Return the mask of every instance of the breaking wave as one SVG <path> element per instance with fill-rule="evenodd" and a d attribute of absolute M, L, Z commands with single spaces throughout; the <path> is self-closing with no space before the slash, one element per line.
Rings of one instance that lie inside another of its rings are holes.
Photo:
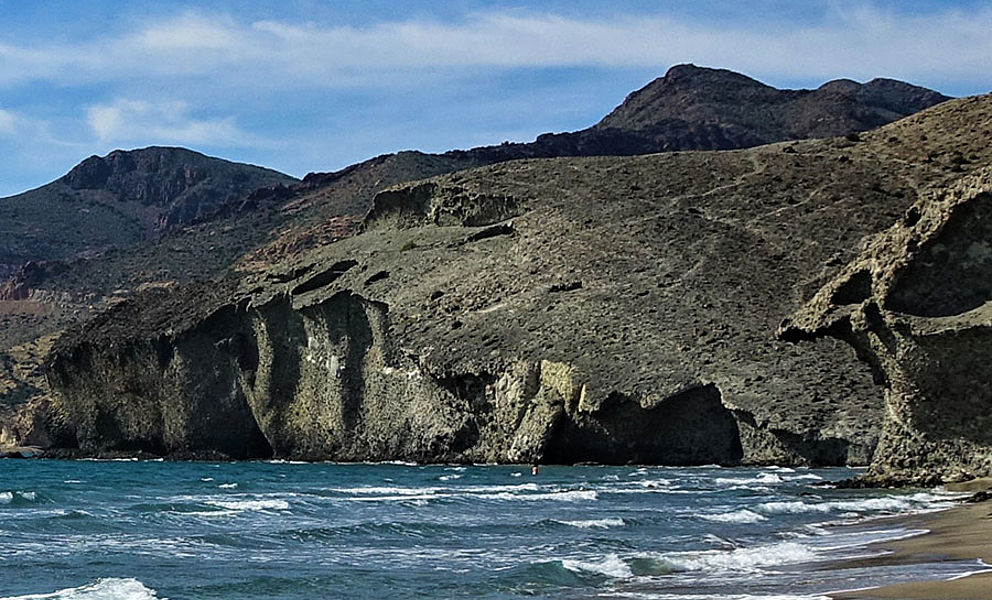
<path fill-rule="evenodd" d="M 33 594 L 0 598 L 0 600 L 158 600 L 155 590 L 148 588 L 135 578 L 104 578 L 83 586 L 63 589 L 50 593 Z"/>

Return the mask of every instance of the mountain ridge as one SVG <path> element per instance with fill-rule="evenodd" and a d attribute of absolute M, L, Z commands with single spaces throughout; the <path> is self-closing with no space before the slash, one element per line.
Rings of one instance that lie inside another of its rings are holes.
<path fill-rule="evenodd" d="M 135 191 L 130 206 L 147 208 L 146 201 L 155 209 L 135 234 L 135 246 L 97 249 L 92 253 L 26 268 L 4 287 L 6 314 L 0 314 L 5 345 L 32 344 L 33 337 L 47 336 L 133 296 L 143 289 L 162 294 L 185 283 L 232 275 L 238 278 L 265 273 L 272 265 L 356 234 L 377 192 L 398 183 L 521 158 L 612 154 L 627 155 L 681 149 L 715 149 L 760 143 L 770 135 L 777 141 L 789 135 L 778 123 L 772 131 L 746 132 L 772 106 L 808 97 L 833 99 L 817 109 L 855 106 L 858 95 L 894 87 L 885 80 L 863 84 L 847 81 L 827 82 L 824 92 L 777 90 L 740 74 L 682 64 L 641 89 L 666 81 L 683 89 L 695 79 L 721 81 L 728 78 L 766 98 L 765 104 L 743 113 L 748 119 L 731 118 L 709 122 L 704 118 L 714 106 L 699 106 L 694 121 L 674 118 L 663 112 L 647 133 L 628 123 L 626 130 L 597 124 L 577 132 L 540 135 L 534 142 L 483 147 L 432 154 L 411 151 L 383 155 L 331 173 L 309 173 L 302 181 L 272 180 L 228 202 L 208 200 L 204 210 L 170 212 L 157 208 L 177 180 L 185 181 L 185 172 L 161 186 L 144 186 L 125 177 L 113 178 L 114 164 L 127 162 L 128 150 L 88 159 L 55 185 L 110 194 L 99 186 Z M 896 97 L 921 93 L 924 102 L 937 102 L 947 97 L 906 84 L 889 92 Z M 865 120 L 843 118 L 817 126 L 842 128 L 840 134 L 864 127 Z M 33 378 L 16 384 L 15 390 L 38 390 L 45 394 L 44 379 Z M 862 112 L 872 118 L 896 118 L 899 114 L 866 108 Z M 789 118 L 819 113 L 801 105 Z M 611 115 L 629 103 L 629 97 Z"/>
<path fill-rule="evenodd" d="M 989 115 L 992 97 L 953 101 L 864 135 L 785 143 L 729 152 L 662 153 L 639 157 L 560 158 L 507 162 L 395 186 L 377 194 L 361 234 L 295 256 L 279 265 L 240 280 L 140 295 L 59 339 L 48 369 L 72 429 L 67 454 L 99 455 L 139 451 L 182 457 L 233 455 L 325 460 L 519 461 L 698 464 L 862 464 L 871 458 L 886 404 L 869 371 L 843 343 L 827 338 L 799 346 L 775 337 L 779 323 L 857 257 L 862 240 L 904 218 L 925 188 L 946 186 L 992 160 L 984 134 L 961 126 Z M 231 438 L 201 425 L 211 419 L 228 419 L 249 436 Z M 101 389 L 125 390 L 113 402 Z M 944 155 L 953 147 L 964 159 Z"/>
<path fill-rule="evenodd" d="M 185 148 L 152 146 L 134 150 L 115 150 L 102 157 L 90 156 L 53 182 L 0 200 L 0 218 L 6 225 L 6 242 L 0 250 L 0 275 L 8 275 L 26 261 L 56 260 L 100 252 L 108 248 L 126 246 L 161 235 L 166 231 L 208 219 L 239 202 L 252 191 L 264 185 L 293 183 L 296 179 L 273 170 L 211 157 Z"/>

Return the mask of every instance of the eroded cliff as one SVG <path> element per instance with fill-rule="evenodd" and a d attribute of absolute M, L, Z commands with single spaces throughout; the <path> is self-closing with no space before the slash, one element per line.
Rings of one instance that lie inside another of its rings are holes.
<path fill-rule="evenodd" d="M 947 189 L 932 190 L 896 225 L 875 237 L 866 249 L 782 328 L 782 336 L 793 339 L 832 336 L 852 344 L 871 368 L 886 394 L 885 422 L 878 451 L 868 475 L 868 481 L 887 483 L 938 483 L 992 475 L 992 363 L 992 247 L 992 169 L 986 168 Z"/>
<path fill-rule="evenodd" d="M 83 454 L 142 450 L 174 456 L 231 455 L 344 460 L 507 461 L 699 463 L 865 464 L 872 454 L 884 411 L 882 392 L 846 343 L 828 336 L 798 346 L 775 337 L 776 327 L 858 256 L 860 241 L 902 219 L 923 188 L 943 186 L 992 160 L 985 136 L 953 124 L 986 122 L 992 101 L 984 98 L 946 103 L 916 117 L 858 137 L 773 145 L 746 151 L 512 162 L 411 183 L 378 194 L 359 234 L 304 254 L 238 282 L 202 285 L 138 296 L 61 339 L 49 362 L 56 405 Z M 859 284 L 839 295 L 858 297 Z"/>

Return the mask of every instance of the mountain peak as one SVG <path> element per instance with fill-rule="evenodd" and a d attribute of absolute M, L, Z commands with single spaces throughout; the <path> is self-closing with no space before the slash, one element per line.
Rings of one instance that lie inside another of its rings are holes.
<path fill-rule="evenodd" d="M 869 129 L 913 113 L 948 99 L 937 92 L 899 81 L 879 78 L 865 84 L 848 79 L 831 80 L 814 90 L 777 89 L 734 71 L 682 64 L 671 67 L 666 74 L 630 95 L 597 125 L 595 129 L 635 132 L 655 138 L 660 149 L 726 149 L 800 138 L 834 136 Z"/>
<path fill-rule="evenodd" d="M 754 79 L 740 73 L 726 69 L 706 67 L 701 67 L 691 63 L 687 63 L 672 66 L 663 77 L 656 79 L 643 89 L 649 88 L 657 84 L 662 85 L 703 85 L 717 83 L 744 85 L 766 88 L 770 87 Z"/>
<path fill-rule="evenodd" d="M 186 173 L 188 179 L 197 179 L 208 176 L 213 169 L 220 166 L 233 166 L 237 164 L 221 159 L 209 157 L 201 153 L 179 147 L 150 146 L 145 148 L 129 150 L 115 149 L 103 157 L 95 155 L 88 157 L 58 180 L 74 189 L 99 189 L 120 187 L 121 179 L 158 177 L 171 171 L 181 170 Z M 114 189 L 119 192 L 126 190 Z"/>

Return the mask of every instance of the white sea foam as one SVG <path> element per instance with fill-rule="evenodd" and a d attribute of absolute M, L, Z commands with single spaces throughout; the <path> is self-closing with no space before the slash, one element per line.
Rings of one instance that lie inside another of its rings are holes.
<path fill-rule="evenodd" d="M 934 509 L 948 506 L 949 496 L 926 493 L 921 493 L 908 496 L 892 496 L 859 500 L 848 500 L 817 502 L 793 501 L 779 501 L 762 503 L 757 506 L 758 510 L 766 514 L 827 513 L 832 512 L 852 513 L 856 515 L 867 512 L 883 512 L 890 513 L 907 511 L 913 509 Z"/>
<path fill-rule="evenodd" d="M 233 489 L 238 487 L 238 483 L 225 483 L 227 484 L 222 484 L 218 485 L 218 488 L 225 489 Z"/>
<path fill-rule="evenodd" d="M 428 501 L 451 497 L 451 494 L 425 494 L 417 495 L 406 494 L 402 495 L 388 495 L 366 496 L 357 496 L 348 499 L 357 502 L 410 502 L 419 505 L 425 505 Z"/>
<path fill-rule="evenodd" d="M 609 598 L 625 598 L 635 600 L 757 600 L 831 600 L 828 596 L 765 595 L 723 595 L 715 596 L 711 594 L 702 595 L 681 593 L 675 594 L 652 592 L 610 592 Z"/>
<path fill-rule="evenodd" d="M 672 485 L 672 481 L 668 479 L 656 479 L 654 480 L 642 480 L 636 483 L 640 486 L 644 488 L 658 489 L 659 488 L 666 488 Z"/>
<path fill-rule="evenodd" d="M 725 478 L 716 478 L 712 481 L 718 485 L 745 486 L 756 484 L 768 484 L 783 483 L 782 477 L 774 473 L 762 473 L 750 478 L 745 477 Z"/>
<path fill-rule="evenodd" d="M 290 505 L 287 501 L 279 499 L 263 499 L 261 500 L 206 500 L 207 504 L 221 508 L 239 511 L 254 511 L 277 510 L 289 510 Z"/>
<path fill-rule="evenodd" d="M 437 477 L 441 481 L 447 481 L 459 479 L 463 476 L 459 474 L 450 474 L 448 475 L 444 475 Z"/>
<path fill-rule="evenodd" d="M 723 550 L 664 554 L 654 555 L 654 559 L 676 571 L 739 571 L 748 572 L 757 571 L 765 567 L 802 563 L 818 560 L 818 555 L 810 547 L 794 542 L 782 542 L 776 544 L 761 546 L 736 548 L 728 551 Z"/>
<path fill-rule="evenodd" d="M 405 487 L 383 486 L 362 486 L 360 487 L 334 488 L 321 488 L 325 491 L 346 494 L 377 495 L 404 496 L 402 495 L 418 496 L 428 494 L 433 494 L 444 491 L 449 490 L 449 488 L 439 487 Z"/>
<path fill-rule="evenodd" d="M 614 527 L 621 527 L 625 525 L 623 518 L 605 518 L 603 519 L 577 520 L 570 520 L 556 521 L 559 523 L 575 527 L 587 529 L 592 528 L 597 528 L 606 529 Z"/>
<path fill-rule="evenodd" d="M 104 578 L 83 586 L 72 588 L 68 588 L 49 593 L 34 594 L 1 598 L 0 600 L 158 600 L 155 590 L 148 588 L 135 578 Z"/>
<path fill-rule="evenodd" d="M 564 559 L 561 561 L 563 566 L 567 569 L 574 572 L 585 572 L 594 573 L 617 579 L 622 579 L 631 578 L 634 576 L 629 566 L 616 554 L 610 554 L 599 559 L 586 560 L 570 559 Z"/>
<path fill-rule="evenodd" d="M 4 491 L 0 493 L 0 504 L 10 504 L 14 499 L 16 497 L 33 502 L 37 500 L 37 494 L 33 491 L 18 491 L 14 492 Z"/>
<path fill-rule="evenodd" d="M 243 511 L 240 510 L 214 510 L 210 511 L 192 511 L 183 514 L 189 516 L 212 518 L 227 517 L 239 514 Z"/>
<path fill-rule="evenodd" d="M 509 493 L 538 491 L 541 487 L 533 483 L 526 483 L 522 484 L 448 487 L 431 486 L 417 487 L 381 486 L 367 486 L 340 488 L 336 487 L 321 489 L 331 492 L 364 496 L 376 495 L 397 496 L 425 496 L 448 497 L 456 495 L 467 495 L 505 492 Z M 447 477 L 454 478 L 461 477 L 458 475 L 446 475 L 439 478 L 443 480 Z"/>
<path fill-rule="evenodd" d="M 698 515 L 702 518 L 709 521 L 727 523 L 732 523 L 747 524 L 756 523 L 767 520 L 767 517 L 747 509 L 742 509 L 725 513 Z"/>
<path fill-rule="evenodd" d="M 560 491 L 548 493 L 524 494 L 517 494 L 506 492 L 501 492 L 493 494 L 480 494 L 478 497 L 486 499 L 497 500 L 526 501 L 544 501 L 548 500 L 573 502 L 594 500 L 598 499 L 598 495 L 596 491 L 590 490 L 574 490 L 572 491 Z"/>

